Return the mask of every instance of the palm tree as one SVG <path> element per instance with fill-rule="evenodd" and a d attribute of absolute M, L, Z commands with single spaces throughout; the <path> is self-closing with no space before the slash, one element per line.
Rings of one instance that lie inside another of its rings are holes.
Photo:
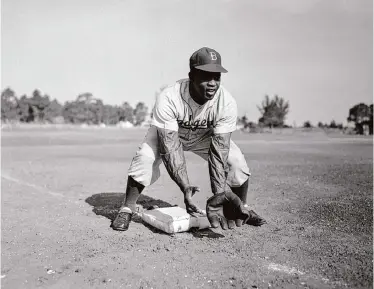
<path fill-rule="evenodd" d="M 271 128 L 274 127 L 283 127 L 285 118 L 289 111 L 289 102 L 285 100 L 277 95 L 276 94 L 272 100 L 268 95 L 265 95 L 264 99 L 261 104 L 261 106 L 257 106 L 262 115 L 262 117 L 258 121 Z"/>

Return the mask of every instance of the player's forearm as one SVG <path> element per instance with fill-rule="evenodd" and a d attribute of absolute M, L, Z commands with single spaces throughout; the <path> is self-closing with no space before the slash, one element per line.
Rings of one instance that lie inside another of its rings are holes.
<path fill-rule="evenodd" d="M 177 132 L 165 129 L 157 129 L 160 147 L 160 154 L 166 168 L 169 174 L 172 179 L 180 188 L 183 192 L 189 185 L 189 182 L 185 158 L 182 144 L 180 140 Z"/>
<path fill-rule="evenodd" d="M 209 171 L 211 183 L 211 188 L 214 195 L 219 193 L 223 193 L 225 190 L 228 171 L 228 167 L 227 163 L 230 146 L 230 141 L 231 133 L 227 133 L 225 134 L 218 134 L 213 136 L 209 152 L 208 162 L 209 166 Z"/>

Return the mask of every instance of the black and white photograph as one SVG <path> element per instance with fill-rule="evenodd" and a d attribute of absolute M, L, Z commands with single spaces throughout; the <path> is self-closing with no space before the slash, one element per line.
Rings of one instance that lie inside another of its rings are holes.
<path fill-rule="evenodd" d="M 197 288 L 292 289 L 373 288 L 373 0 L 39 0 L 1 0 L 1 288 L 78 288 L 193 289 Z"/>

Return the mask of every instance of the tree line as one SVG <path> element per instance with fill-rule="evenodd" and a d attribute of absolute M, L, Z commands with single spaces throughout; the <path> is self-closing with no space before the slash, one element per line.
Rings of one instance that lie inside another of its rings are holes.
<path fill-rule="evenodd" d="M 29 123 L 33 122 L 44 123 L 100 124 L 112 125 L 122 121 L 126 121 L 136 126 L 141 125 L 145 120 L 148 114 L 148 107 L 142 102 L 138 102 L 134 108 L 126 101 L 121 106 L 104 104 L 102 100 L 94 97 L 91 93 L 82 93 L 73 101 L 67 101 L 62 105 L 55 99 L 51 100 L 50 95 L 42 94 L 37 88 L 33 91 L 31 96 L 23 95 L 19 98 L 12 89 L 7 88 L 2 91 L 1 98 L 1 120 L 4 122 L 20 122 Z"/>
<path fill-rule="evenodd" d="M 104 104 L 102 100 L 94 97 L 91 93 L 82 93 L 73 101 L 67 101 L 62 105 L 55 99 L 51 100 L 50 96 L 43 94 L 38 89 L 34 90 L 31 96 L 22 95 L 19 99 L 11 88 L 6 88 L 1 95 L 1 117 L 2 121 L 37 122 L 48 123 L 99 124 L 114 125 L 121 121 L 125 121 L 137 126 L 141 125 L 146 119 L 148 114 L 148 107 L 142 102 L 138 102 L 134 109 L 127 101 L 120 106 Z M 286 117 L 289 112 L 290 106 L 289 102 L 277 95 L 271 96 L 265 95 L 263 101 L 257 107 L 262 115 L 257 122 L 249 121 L 245 115 L 238 118 L 238 124 L 248 130 L 255 129 L 259 127 L 278 128 L 291 127 L 285 123 Z M 348 114 L 347 121 L 354 124 L 354 132 L 358 134 L 373 134 L 373 104 L 369 105 L 360 103 L 349 109 Z M 317 126 L 321 128 L 344 129 L 343 124 L 333 120 L 329 123 L 318 122 Z M 313 124 L 309 121 L 304 121 L 303 128 L 312 128 Z M 165 86 L 162 86 L 155 94 L 156 98 Z"/>
<path fill-rule="evenodd" d="M 238 123 L 242 125 L 244 129 L 248 130 L 266 127 L 271 128 L 284 128 L 291 127 L 284 122 L 289 111 L 290 107 L 290 103 L 283 98 L 276 95 L 272 97 L 265 95 L 261 105 L 257 106 L 261 114 L 261 116 L 256 123 L 248 120 L 248 119 L 245 115 L 238 119 Z M 367 105 L 363 103 L 356 104 L 348 110 L 348 114 L 347 121 L 354 125 L 353 132 L 357 134 L 373 134 L 373 104 Z M 318 122 L 317 126 L 320 128 L 340 129 L 341 130 L 345 129 L 342 123 L 337 123 L 334 119 L 329 123 Z M 312 128 L 313 124 L 309 121 L 305 121 L 303 124 L 303 128 Z"/>
<path fill-rule="evenodd" d="M 347 121 L 354 125 L 354 132 L 357 134 L 368 134 L 373 135 L 373 104 L 369 105 L 364 103 L 360 103 L 355 105 L 349 109 L 348 114 Z M 343 123 L 337 123 L 333 119 L 330 124 L 318 122 L 317 126 L 320 128 L 327 128 L 344 129 Z M 306 121 L 303 125 L 304 128 L 309 128 L 314 127 L 310 121 Z"/>

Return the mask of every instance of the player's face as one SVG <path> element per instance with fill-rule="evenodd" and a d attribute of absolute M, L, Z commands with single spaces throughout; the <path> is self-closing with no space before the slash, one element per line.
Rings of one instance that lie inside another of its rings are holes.
<path fill-rule="evenodd" d="M 195 71 L 192 78 L 193 88 L 197 95 L 194 97 L 198 97 L 198 100 L 202 103 L 204 103 L 212 99 L 217 91 L 220 85 L 221 73 L 213 72 L 208 72 L 200 70 L 195 70 Z"/>

